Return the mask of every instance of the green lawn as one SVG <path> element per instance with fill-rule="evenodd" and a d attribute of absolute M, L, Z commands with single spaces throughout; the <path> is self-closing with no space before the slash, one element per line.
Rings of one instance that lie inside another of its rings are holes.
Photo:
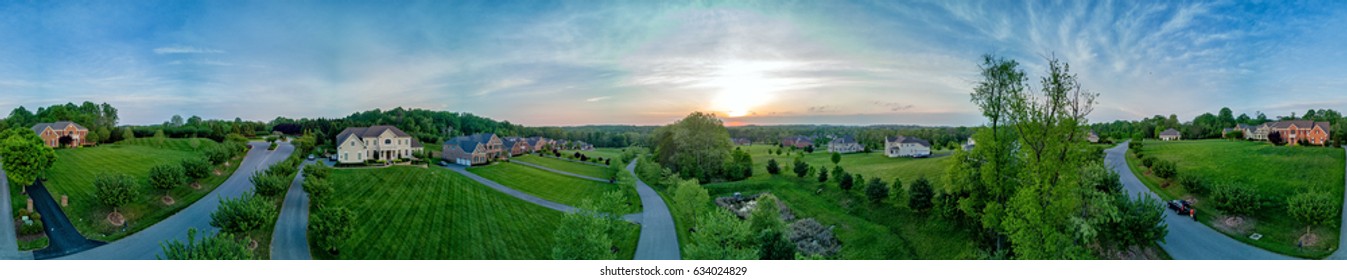
<path fill-rule="evenodd" d="M 238 166 L 241 156 L 231 160 L 227 167 L 217 167 L 220 173 L 201 180 L 201 189 L 194 189 L 186 185 L 171 190 L 175 205 L 164 205 L 160 199 L 165 192 L 148 187 L 148 170 L 154 166 L 167 163 L 177 164 L 183 159 L 202 156 L 202 150 L 219 144 L 208 139 L 151 139 L 145 138 L 92 147 L 57 150 L 58 160 L 46 175 L 46 185 L 58 203 L 62 195 L 69 195 L 69 206 L 64 210 L 78 230 L 89 239 L 104 241 L 116 240 L 161 221 L 203 197 L 228 178 Z M 95 191 L 92 181 L 96 175 L 102 173 L 125 174 L 132 176 L 138 184 L 139 194 L 131 203 L 118 209 L 128 219 L 125 227 L 114 227 L 105 220 L 111 210 L 100 203 L 94 195 Z"/>
<path fill-rule="evenodd" d="M 1278 253 L 1305 258 L 1321 258 L 1335 252 L 1339 233 L 1338 217 L 1332 223 L 1311 230 L 1321 239 L 1319 245 L 1297 248 L 1297 241 L 1305 231 L 1305 226 L 1288 215 L 1285 204 L 1287 198 L 1302 191 L 1315 190 L 1327 193 L 1341 204 L 1344 188 L 1344 150 L 1337 148 L 1307 147 L 1279 147 L 1260 142 L 1217 140 L 1196 141 L 1145 141 L 1142 150 L 1145 155 L 1176 162 L 1178 174 L 1195 174 L 1203 178 L 1211 185 L 1236 184 L 1255 186 L 1264 199 L 1273 204 L 1253 216 L 1255 223 L 1252 231 L 1265 235 L 1259 241 L 1248 238 L 1249 233 L 1234 233 L 1217 226 L 1213 227 L 1239 240 Z M 1151 189 L 1166 199 L 1196 198 L 1199 220 L 1210 227 L 1225 215 L 1205 202 L 1205 197 L 1195 196 L 1176 183 L 1168 187 L 1161 187 L 1164 181 L 1150 174 L 1130 152 L 1126 159 L 1133 172 Z"/>
<path fill-rule="evenodd" d="M 526 166 L 510 163 L 499 163 L 487 166 L 468 168 L 470 172 L 517 190 L 551 201 L 573 206 L 579 206 L 584 199 L 596 200 L 600 198 L 604 192 L 618 189 L 617 185 L 577 178 Z M 629 207 L 626 213 L 636 213 L 641 212 L 640 200 L 634 188 L 627 188 L 623 190 Z"/>
<path fill-rule="evenodd" d="M 577 152 L 579 152 L 589 157 L 599 157 L 607 159 L 607 158 L 620 159 L 624 148 L 597 148 L 591 151 L 571 150 L 563 150 L 559 152 L 564 156 L 571 155 Z"/>
<path fill-rule="evenodd" d="M 331 204 L 351 208 L 357 215 L 354 232 L 340 247 L 342 259 L 549 259 L 554 241 L 553 236 L 562 213 L 519 200 L 481 185 L 463 176 L 441 168 L 395 167 L 380 169 L 339 169 L 333 171 L 330 180 L 335 184 Z M 621 239 L 619 256 L 629 260 L 634 253 L 639 227 L 633 224 Z"/>
<path fill-rule="evenodd" d="M 737 192 L 745 193 L 770 192 L 782 199 L 800 218 L 813 218 L 826 225 L 836 226 L 835 233 L 842 244 L 841 259 L 973 259 L 977 251 L 969 233 L 938 217 L 913 212 L 904 207 L 895 206 L 892 199 L 878 204 L 866 200 L 860 187 L 844 193 L 831 181 L 825 185 L 817 182 L 816 177 L 802 179 L 795 176 L 790 170 L 795 154 L 767 155 L 776 146 L 755 145 L 739 147 L 749 151 L 754 161 L 754 176 L 744 181 L 708 184 L 706 187 L 713 197 L 727 196 Z M 867 179 L 877 176 L 887 182 L 899 177 L 906 185 L 924 176 L 939 188 L 947 162 L 949 151 L 939 151 L 936 158 L 915 159 L 905 158 L 888 158 L 880 153 L 860 153 L 843 155 L 840 165 L 850 173 L 860 173 Z M 812 166 L 824 166 L 831 170 L 830 154 L 823 152 L 805 153 L 803 159 Z M 768 159 L 776 159 L 782 166 L 782 175 L 770 176 L 765 169 Z M 686 221 L 677 221 L 681 243 L 685 243 L 687 228 Z M 662 189 L 663 196 L 670 195 Z"/>
<path fill-rule="evenodd" d="M 603 179 L 607 179 L 613 177 L 613 171 L 609 168 L 573 162 L 552 158 L 530 155 L 523 156 L 511 158 L 512 161 L 520 161 L 534 164 L 562 171 Z"/>

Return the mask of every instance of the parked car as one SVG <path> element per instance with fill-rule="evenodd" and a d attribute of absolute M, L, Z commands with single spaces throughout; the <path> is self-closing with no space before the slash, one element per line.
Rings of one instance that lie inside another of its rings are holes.
<path fill-rule="evenodd" d="M 315 160 L 315 156 L 316 155 L 310 154 L 307 156 L 307 160 L 311 160 L 309 161 Z"/>
<path fill-rule="evenodd" d="M 1167 204 L 1170 209 L 1174 210 L 1177 214 L 1184 215 L 1194 216 L 1195 212 L 1192 207 L 1191 203 L 1186 200 L 1170 200 Z"/>
<path fill-rule="evenodd" d="M 450 166 L 448 165 L 450 164 L 445 161 L 440 161 L 437 163 L 441 166 L 445 166 L 444 167 Z"/>

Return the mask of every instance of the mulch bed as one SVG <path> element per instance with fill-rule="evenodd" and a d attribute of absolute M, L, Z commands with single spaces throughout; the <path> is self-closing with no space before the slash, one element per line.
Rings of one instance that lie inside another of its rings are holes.
<path fill-rule="evenodd" d="M 123 215 L 117 212 L 113 212 L 108 214 L 106 221 L 115 226 L 120 226 L 124 225 L 126 221 Z"/>
<path fill-rule="evenodd" d="M 161 202 L 168 206 L 174 205 L 176 203 L 175 199 L 170 196 L 166 196 L 168 195 L 161 197 Z"/>

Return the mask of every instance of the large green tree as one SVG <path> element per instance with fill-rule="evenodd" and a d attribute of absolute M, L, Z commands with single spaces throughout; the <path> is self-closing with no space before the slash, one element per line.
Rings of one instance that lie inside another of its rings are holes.
<path fill-rule="evenodd" d="M 53 165 L 57 157 L 55 151 L 44 144 L 41 138 L 31 130 L 25 127 L 18 127 L 0 132 L 0 164 L 2 164 L 11 186 L 22 188 L 32 184 L 48 169 Z"/>
<path fill-rule="evenodd" d="M 669 125 L 656 129 L 654 137 L 656 160 L 664 166 L 670 168 L 685 178 L 695 178 L 702 182 L 706 182 L 724 175 L 723 169 L 725 164 L 730 158 L 731 146 L 730 137 L 721 120 L 711 113 L 694 112 L 683 119 Z"/>
<path fill-rule="evenodd" d="M 232 235 L 225 231 L 213 236 L 204 236 L 198 240 L 197 235 L 198 231 L 194 228 L 189 228 L 187 243 L 176 240 L 172 240 L 161 244 L 162 254 L 157 258 L 167 260 L 249 260 L 253 258 L 252 251 L 248 249 L 246 244 L 238 240 Z"/>

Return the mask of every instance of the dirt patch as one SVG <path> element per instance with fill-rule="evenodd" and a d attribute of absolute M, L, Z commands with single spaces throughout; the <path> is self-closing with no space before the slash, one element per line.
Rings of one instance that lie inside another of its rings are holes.
<path fill-rule="evenodd" d="M 249 237 L 248 249 L 251 250 L 256 250 L 259 246 L 259 244 L 257 240 L 250 238 Z"/>
<path fill-rule="evenodd" d="M 216 176 L 218 176 L 223 175 L 223 171 L 220 169 L 214 169 L 212 173 Z"/>
<path fill-rule="evenodd" d="M 227 167 L 232 165 L 231 164 L 231 163 L 227 161 L 223 164 L 223 165 Z M 218 170 L 217 171 L 218 173 Z"/>
<path fill-rule="evenodd" d="M 202 187 L 200 183 L 198 182 L 194 182 L 190 184 L 190 187 L 193 189 L 200 190 Z"/>
<path fill-rule="evenodd" d="M 169 206 L 173 205 L 176 203 L 175 199 L 170 196 L 166 195 L 161 198 L 161 201 L 164 205 Z"/>
<path fill-rule="evenodd" d="M 1320 241 L 1320 237 L 1316 234 L 1311 232 L 1303 235 L 1298 239 L 1298 246 L 1303 247 L 1313 247 L 1319 245 Z"/>
<path fill-rule="evenodd" d="M 1216 228 L 1225 232 L 1230 232 L 1240 234 L 1247 234 L 1251 232 L 1256 222 L 1254 219 L 1248 217 L 1238 216 L 1221 216 L 1216 218 L 1212 223 Z"/>
<path fill-rule="evenodd" d="M 108 214 L 106 221 L 110 224 L 114 226 L 123 226 L 126 221 L 124 217 L 121 213 L 113 212 Z"/>

